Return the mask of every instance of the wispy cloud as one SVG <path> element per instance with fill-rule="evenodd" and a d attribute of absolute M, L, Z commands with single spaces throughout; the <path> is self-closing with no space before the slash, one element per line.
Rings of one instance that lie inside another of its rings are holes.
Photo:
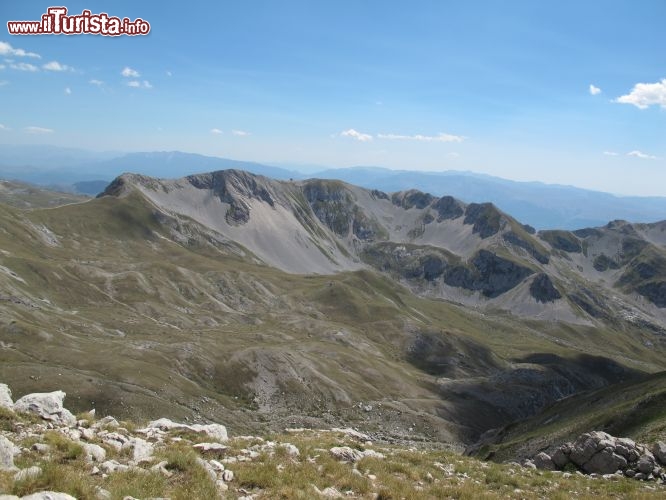
<path fill-rule="evenodd" d="M 127 86 L 134 88 L 150 89 L 154 87 L 146 80 L 140 81 L 136 80 L 132 80 L 132 81 L 127 82 Z"/>
<path fill-rule="evenodd" d="M 4 64 L 0 64 L 0 70 L 4 70 L 6 67 Z"/>
<path fill-rule="evenodd" d="M 9 81 L 5 80 L 1 80 L 3 81 L 0 81 L 0 87 L 7 85 L 9 85 Z"/>
<path fill-rule="evenodd" d="M 589 93 L 594 96 L 599 94 L 603 91 L 599 88 L 592 84 L 590 84 L 589 87 Z"/>
<path fill-rule="evenodd" d="M 210 131 L 210 133 L 216 135 L 221 135 L 225 133 L 221 130 L 217 128 L 212 128 Z"/>
<path fill-rule="evenodd" d="M 633 105 L 641 109 L 645 109 L 654 104 L 666 109 L 666 78 L 659 82 L 653 83 L 637 83 L 629 94 L 618 97 L 614 102 L 629 104 Z"/>
<path fill-rule="evenodd" d="M 428 136 L 419 134 L 413 135 L 389 134 L 377 134 L 378 139 L 393 140 L 418 141 L 423 142 L 439 142 L 458 143 L 463 142 L 466 138 L 462 136 L 444 133 L 439 133 L 438 135 L 432 136 Z"/>
<path fill-rule="evenodd" d="M 656 160 L 659 157 L 642 152 L 638 150 L 634 150 L 634 151 L 629 152 L 628 151 L 627 156 L 634 157 L 642 159 Z"/>
<path fill-rule="evenodd" d="M 172 72 L 170 71 L 166 71 L 166 75 L 169 77 L 173 76 L 172 75 Z"/>
<path fill-rule="evenodd" d="M 96 86 L 100 86 L 104 85 L 104 82 L 100 80 L 95 79 L 91 79 L 90 81 L 89 79 L 89 83 Z"/>
<path fill-rule="evenodd" d="M 67 95 L 71 95 L 72 93 L 71 89 L 68 87 L 67 86 L 64 90 L 65 94 Z"/>
<path fill-rule="evenodd" d="M 35 126 L 29 126 L 24 128 L 24 132 L 31 134 L 50 134 L 54 132 L 54 130 L 53 129 Z"/>
<path fill-rule="evenodd" d="M 73 70 L 73 68 L 55 61 L 50 61 L 42 66 L 43 69 L 49 71 L 61 72 L 65 71 L 69 71 Z"/>
<path fill-rule="evenodd" d="M 364 133 L 359 132 L 354 129 L 348 129 L 340 133 L 340 136 L 345 137 L 349 137 L 362 142 L 367 142 L 373 139 L 372 135 Z"/>
<path fill-rule="evenodd" d="M 241 130 L 232 130 L 232 134 L 235 136 L 247 136 L 251 135 L 250 132 L 245 131 Z"/>
<path fill-rule="evenodd" d="M 128 78 L 138 78 L 140 77 L 140 73 L 136 70 L 133 69 L 129 67 L 125 67 L 121 72 L 121 76 Z"/>
<path fill-rule="evenodd" d="M 8 131 L 11 129 L 9 128 L 3 124 L 0 124 L 0 131 Z"/>
<path fill-rule="evenodd" d="M 38 54 L 33 52 L 29 52 L 22 49 L 13 48 L 9 43 L 0 41 L 0 56 L 11 57 L 11 56 L 18 57 L 26 57 L 39 59 L 42 57 Z"/>
<path fill-rule="evenodd" d="M 38 67 L 29 63 L 21 62 L 20 63 L 10 64 L 10 68 L 20 71 L 35 72 L 39 71 Z"/>
<path fill-rule="evenodd" d="M 619 153 L 610 151 L 605 151 L 604 150 L 603 155 L 608 156 L 619 156 Z"/>

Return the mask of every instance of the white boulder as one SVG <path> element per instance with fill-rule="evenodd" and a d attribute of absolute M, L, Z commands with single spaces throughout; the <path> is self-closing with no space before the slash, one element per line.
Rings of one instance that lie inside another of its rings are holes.
<path fill-rule="evenodd" d="M 51 421 L 58 425 L 74 426 L 76 423 L 76 419 L 73 414 L 63 406 L 63 401 L 66 395 L 64 391 L 56 391 L 49 393 L 34 393 L 26 395 L 21 398 L 14 403 L 14 410 L 18 412 L 33 413 L 38 415 L 45 420 Z"/>
<path fill-rule="evenodd" d="M 0 384 L 0 406 L 9 409 L 13 409 L 13 402 L 10 388 L 5 384 Z"/>

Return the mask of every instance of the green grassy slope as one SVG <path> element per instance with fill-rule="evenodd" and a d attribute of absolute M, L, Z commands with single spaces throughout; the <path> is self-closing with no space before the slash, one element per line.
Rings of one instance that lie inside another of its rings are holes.
<path fill-rule="evenodd" d="M 80 203 L 91 199 L 86 196 L 70 193 L 61 192 L 49 189 L 42 188 L 34 185 L 13 181 L 0 180 L 0 202 L 17 208 L 26 209 L 42 208 L 59 206 L 72 203 Z"/>
<path fill-rule="evenodd" d="M 389 278 L 370 270 L 326 276 L 290 275 L 256 262 L 248 250 L 223 239 L 186 218 L 167 217 L 136 193 L 123 198 L 105 197 L 82 204 L 25 212 L 0 205 L 0 267 L 0 335 L 0 379 L 14 387 L 17 394 L 64 388 L 75 411 L 97 407 L 100 412 L 138 418 L 164 416 L 224 421 L 233 431 L 290 425 L 361 425 L 388 439 L 434 439 L 452 443 L 469 442 L 486 430 L 535 413 L 561 394 L 594 388 L 616 381 L 602 370 L 578 362 L 582 353 L 604 357 L 625 378 L 666 369 L 662 347 L 649 347 L 639 339 L 648 334 L 624 325 L 622 329 L 572 326 L 550 322 L 526 321 L 504 313 L 490 314 L 416 296 Z M 556 366 L 526 358 L 535 353 L 557 354 Z"/>

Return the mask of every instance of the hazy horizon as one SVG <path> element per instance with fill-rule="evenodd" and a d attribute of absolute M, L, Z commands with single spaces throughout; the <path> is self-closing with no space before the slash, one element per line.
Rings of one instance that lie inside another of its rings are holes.
<path fill-rule="evenodd" d="M 104 155 L 96 161 L 115 160 L 126 155 L 139 154 L 178 153 L 189 155 L 199 155 L 204 157 L 248 163 L 253 163 L 269 167 L 276 167 L 303 175 L 316 175 L 327 171 L 363 169 L 377 169 L 400 173 L 406 173 L 411 172 L 429 174 L 457 174 L 477 176 L 485 176 L 500 180 L 529 184 L 541 184 L 546 186 L 585 190 L 608 194 L 618 197 L 653 197 L 666 198 L 666 194 L 662 195 L 654 195 L 628 194 L 580 186 L 573 184 L 550 182 L 537 179 L 513 179 L 509 177 L 468 169 L 409 169 L 397 167 L 391 167 L 380 165 L 351 165 L 347 166 L 327 165 L 317 165 L 305 163 L 272 161 L 258 161 L 240 158 L 232 158 L 214 155 L 207 155 L 191 151 L 171 150 L 156 150 L 150 151 L 146 150 L 126 151 L 100 151 L 73 147 L 65 148 L 50 144 L 36 144 L 35 147 L 61 148 L 63 150 L 68 150 Z M 86 165 L 85 161 L 70 163 L 72 171 L 76 171 Z M 194 168 L 186 175 L 198 173 L 200 169 Z M 100 180 L 111 181 L 100 174 Z M 4 144 L 0 143 L 0 147 L 17 145 Z M 0 169 L 9 167 L 0 163 Z M 34 166 L 26 162 L 24 166 Z M 134 173 L 142 173 L 140 168 Z M 65 169 L 64 165 L 57 168 Z"/>
<path fill-rule="evenodd" d="M 338 168 L 368 165 L 400 170 L 469 171 L 513 180 L 565 185 L 624 195 L 666 196 L 666 67 L 661 24 L 666 15 L 666 4 L 656 0 L 643 2 L 639 11 L 631 1 L 543 3 L 519 1 L 504 6 L 487 1 L 453 4 L 425 1 L 407 6 L 377 1 L 315 5 L 302 1 L 223 4 L 212 2 L 173 14 L 157 6 L 124 1 L 68 2 L 70 15 L 87 10 L 151 22 L 149 35 L 110 37 L 87 35 L 0 36 L 0 142 L 19 145 L 43 144 L 106 151 L 181 151 L 266 164 Z M 5 20 L 38 20 L 51 3 L 37 1 L 4 5 Z"/>

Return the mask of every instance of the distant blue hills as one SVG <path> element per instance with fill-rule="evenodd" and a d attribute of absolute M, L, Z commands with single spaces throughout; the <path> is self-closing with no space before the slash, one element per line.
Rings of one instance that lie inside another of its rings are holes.
<path fill-rule="evenodd" d="M 621 219 L 633 222 L 653 222 L 666 219 L 666 197 L 617 196 L 612 194 L 568 186 L 547 184 L 536 182 L 518 182 L 482 174 L 455 171 L 435 172 L 393 170 L 380 167 L 333 168 L 313 173 L 303 174 L 297 167 L 289 168 L 174 151 L 170 152 L 122 153 L 113 152 L 97 153 L 84 150 L 49 146 L 30 146 L 0 145 L 0 178 L 18 180 L 93 195 L 103 190 L 107 183 L 125 171 L 163 178 L 178 177 L 197 173 L 234 168 L 281 180 L 310 178 L 314 177 L 340 180 L 367 188 L 391 192 L 412 189 L 428 192 L 437 196 L 450 195 L 467 202 L 491 202 L 520 221 L 540 229 L 553 228 L 574 229 L 604 225 L 611 220 Z"/>

